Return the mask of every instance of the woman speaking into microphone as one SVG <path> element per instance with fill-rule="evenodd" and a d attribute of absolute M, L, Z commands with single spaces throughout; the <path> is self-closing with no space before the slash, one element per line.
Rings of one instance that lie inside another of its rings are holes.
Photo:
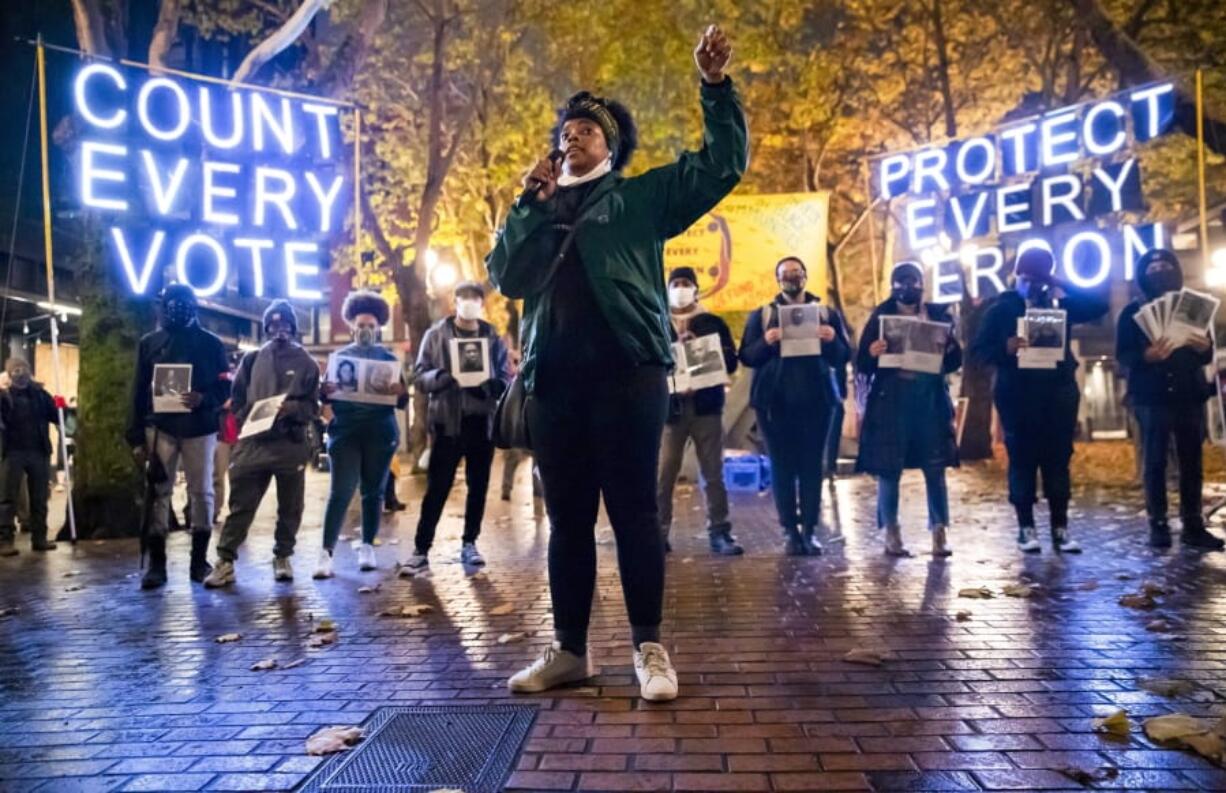
<path fill-rule="evenodd" d="M 595 524 L 602 495 L 616 540 L 623 592 L 630 621 L 634 666 L 644 699 L 662 701 L 677 697 L 677 677 L 659 635 L 664 587 L 664 556 L 654 496 L 660 439 L 668 407 L 667 373 L 672 363 L 662 252 L 665 241 L 687 229 L 737 185 L 748 162 L 748 130 L 739 98 L 725 71 L 732 51 L 725 34 L 714 24 L 705 30 L 693 54 L 701 77 L 700 96 L 704 122 L 702 148 L 682 154 L 676 162 L 627 178 L 621 174 L 636 146 L 636 131 L 630 112 L 621 104 L 581 91 L 561 109 L 552 145 L 563 154 L 542 159 L 524 179 L 525 193 L 512 209 L 486 262 L 491 281 L 506 297 L 525 299 L 521 329 L 526 423 L 542 481 L 551 528 L 548 563 L 556 640 L 543 656 L 508 680 L 513 692 L 539 692 L 594 675 L 586 641 L 596 577 Z"/>

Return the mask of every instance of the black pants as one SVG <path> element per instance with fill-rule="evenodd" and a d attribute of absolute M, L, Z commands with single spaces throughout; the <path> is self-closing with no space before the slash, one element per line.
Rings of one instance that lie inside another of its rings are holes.
<path fill-rule="evenodd" d="M 1173 434 L 1179 471 L 1180 512 L 1185 527 L 1199 525 L 1201 520 L 1203 467 L 1202 462 L 1205 414 L 1202 404 L 1168 406 L 1136 406 L 1135 411 L 1141 431 L 1143 478 L 1147 511 L 1151 522 L 1166 522 L 1168 503 L 1166 485 L 1167 454 L 1169 441 Z"/>
<path fill-rule="evenodd" d="M 483 517 L 491 467 L 495 448 L 490 438 L 488 417 L 482 416 L 470 416 L 462 419 L 460 435 L 452 437 L 442 435 L 442 427 L 436 427 L 427 472 L 427 488 L 422 504 L 415 540 L 416 550 L 421 553 L 428 553 L 433 543 L 437 526 L 451 489 L 460 460 L 464 459 L 467 490 L 463 539 L 464 543 L 475 542 L 479 536 Z"/>
<path fill-rule="evenodd" d="M 1043 494 L 1049 502 L 1051 527 L 1064 529 L 1068 524 L 1068 506 L 1071 494 L 1070 462 L 1072 455 L 1080 395 L 1075 382 L 1054 383 L 1049 387 L 1028 389 L 1025 393 L 997 395 L 996 404 L 1004 431 L 1008 460 L 1009 501 L 1014 505 L 1020 527 L 1033 527 L 1035 523 L 1033 508 L 1038 496 L 1038 473 L 1042 473 Z"/>
<path fill-rule="evenodd" d="M 0 485 L 0 541 L 12 541 L 15 533 L 15 523 L 23 477 L 27 488 L 29 507 L 29 528 L 32 538 L 39 539 L 46 537 L 50 478 L 49 454 L 41 451 L 8 450 L 5 454 L 4 480 Z"/>
<path fill-rule="evenodd" d="M 259 506 L 272 480 L 276 479 L 277 511 L 274 538 L 274 555 L 280 559 L 292 556 L 304 509 L 305 470 L 300 468 L 280 471 L 266 470 L 230 470 L 229 512 L 217 544 L 218 558 L 229 561 L 236 561 L 240 547 L 245 541 Z"/>
<path fill-rule="evenodd" d="M 656 479 L 661 436 L 668 409 L 666 377 L 662 366 L 638 366 L 613 378 L 575 378 L 538 391 L 529 402 L 527 417 L 551 526 L 549 549 L 549 576 L 555 628 L 559 636 L 586 637 L 597 575 L 595 527 L 602 495 L 615 537 L 624 598 L 632 628 L 657 629 L 661 621 L 664 583 L 664 557 L 656 501 Z"/>
<path fill-rule="evenodd" d="M 806 529 L 817 527 L 820 517 L 823 459 L 826 454 L 833 410 L 828 402 L 820 401 L 804 407 L 773 408 L 768 411 L 757 413 L 758 424 L 764 436 L 771 465 L 771 484 L 780 523 L 787 531 L 801 526 Z"/>

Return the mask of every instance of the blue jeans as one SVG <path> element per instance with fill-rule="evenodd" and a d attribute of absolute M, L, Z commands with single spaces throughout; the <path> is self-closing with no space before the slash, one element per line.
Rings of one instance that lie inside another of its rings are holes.
<path fill-rule="evenodd" d="M 949 520 L 948 498 L 944 467 L 923 468 L 925 481 L 929 520 L 928 525 L 930 531 L 938 525 L 948 526 Z M 881 475 L 877 476 L 878 486 L 878 500 L 877 505 L 878 525 L 882 527 L 887 526 L 898 525 L 900 471 L 891 475 Z"/>
<path fill-rule="evenodd" d="M 363 543 L 372 543 L 378 532 L 385 485 L 391 461 L 398 443 L 398 433 L 394 423 L 388 421 L 387 425 L 376 423 L 364 424 L 359 428 L 349 428 L 329 439 L 328 452 L 330 459 L 330 486 L 324 514 L 323 535 L 323 546 L 330 551 L 335 548 L 345 513 L 355 490 L 360 484 L 362 539 Z"/>

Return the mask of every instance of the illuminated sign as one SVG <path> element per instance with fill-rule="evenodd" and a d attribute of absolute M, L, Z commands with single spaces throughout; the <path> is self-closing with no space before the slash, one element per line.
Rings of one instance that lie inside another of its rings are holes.
<path fill-rule="evenodd" d="M 1076 286 L 1096 288 L 1114 274 L 1131 280 L 1137 259 L 1148 249 L 1165 245 L 1164 230 L 1160 223 L 1120 223 L 1121 214 L 1144 213 L 1140 167 L 1131 147 L 1167 133 L 1174 121 L 1174 85 L 1163 83 L 1130 90 L 1102 100 L 1055 110 L 1042 116 L 1006 124 L 991 133 L 873 159 L 873 187 L 876 197 L 898 203 L 899 244 L 907 258 L 920 258 L 932 271 L 930 281 L 936 303 L 961 300 L 964 282 L 974 298 L 1005 290 L 1007 250 L 1010 262 L 1031 246 L 1051 250 L 1063 277 Z"/>
<path fill-rule="evenodd" d="M 340 107 L 328 102 L 145 73 L 95 61 L 80 69 L 73 80 L 73 107 L 81 140 L 74 175 L 79 203 L 103 216 L 107 227 L 105 243 L 132 292 L 146 295 L 166 277 L 190 285 L 202 298 L 220 293 L 232 283 L 244 294 L 318 301 L 328 239 L 341 227 L 351 192 L 341 160 Z"/>

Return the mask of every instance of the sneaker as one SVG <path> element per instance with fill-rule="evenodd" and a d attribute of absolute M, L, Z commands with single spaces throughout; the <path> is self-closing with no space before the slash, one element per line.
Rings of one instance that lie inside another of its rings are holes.
<path fill-rule="evenodd" d="M 358 566 L 361 571 L 366 572 L 375 570 L 377 566 L 374 547 L 372 544 L 364 543 L 358 547 Z"/>
<path fill-rule="evenodd" d="M 735 540 L 727 529 L 710 532 L 709 540 L 710 546 L 713 553 L 720 555 L 735 556 L 743 555 L 744 550 Z"/>
<path fill-rule="evenodd" d="M 675 700 L 678 694 L 677 676 L 665 648 L 658 643 L 644 642 L 634 654 L 634 666 L 636 675 L 640 685 L 641 696 L 648 701 L 661 702 Z"/>
<path fill-rule="evenodd" d="M 32 550 L 38 552 L 47 552 L 55 550 L 57 548 L 57 544 L 44 536 L 42 537 L 34 537 L 31 544 Z"/>
<path fill-rule="evenodd" d="M 952 555 L 952 550 L 949 548 L 947 536 L 947 527 L 939 524 L 932 528 L 932 555 L 936 558 L 946 558 Z"/>
<path fill-rule="evenodd" d="M 1181 535 L 1181 543 L 1183 547 L 1209 551 L 1222 551 L 1226 546 L 1226 542 L 1199 526 L 1190 530 L 1184 530 Z"/>
<path fill-rule="evenodd" d="M 540 693 L 566 684 L 584 681 L 595 675 L 589 655 L 578 656 L 561 648 L 560 644 L 556 642 L 546 649 L 543 655 L 526 668 L 512 676 L 508 681 L 508 689 L 513 693 Z"/>
<path fill-rule="evenodd" d="M 289 557 L 274 557 L 273 563 L 274 581 L 293 581 L 293 568 Z"/>
<path fill-rule="evenodd" d="M 821 556 L 823 553 L 823 548 L 816 536 L 816 531 L 815 527 L 806 527 L 802 532 L 802 544 L 806 554 L 812 556 Z"/>
<path fill-rule="evenodd" d="M 885 526 L 886 539 L 885 544 L 885 553 L 890 556 L 895 557 L 910 557 L 911 553 L 904 545 L 901 536 L 901 528 L 897 525 Z"/>
<path fill-rule="evenodd" d="M 328 579 L 333 577 L 333 555 L 328 549 L 322 548 L 320 553 L 316 568 L 313 574 L 313 578 L 317 580 Z"/>
<path fill-rule="evenodd" d="M 484 566 L 486 563 L 484 559 L 473 542 L 463 543 L 460 556 L 462 564 L 475 567 Z"/>
<path fill-rule="evenodd" d="M 401 564 L 400 575 L 407 577 L 415 576 L 429 571 L 429 562 L 427 554 L 415 550 L 407 561 Z"/>
<path fill-rule="evenodd" d="M 1037 538 L 1037 533 L 1034 527 L 1020 527 L 1017 541 L 1019 550 L 1026 553 L 1037 553 L 1041 552 L 1041 546 Z"/>
<path fill-rule="evenodd" d="M 794 528 L 785 531 L 786 543 L 786 554 L 790 556 L 803 556 L 808 555 L 804 542 L 798 530 Z"/>
<path fill-rule="evenodd" d="M 218 588 L 234 584 L 236 579 L 233 561 L 223 559 L 219 559 L 212 571 L 204 580 L 204 585 L 208 588 Z"/>
<path fill-rule="evenodd" d="M 1076 540 L 1072 538 L 1068 527 L 1052 527 L 1052 541 L 1054 550 L 1058 552 L 1065 553 L 1078 554 L 1082 552 L 1082 548 Z"/>
<path fill-rule="evenodd" d="M 1172 539 L 1169 524 L 1164 520 L 1160 521 L 1151 521 L 1150 526 L 1150 532 L 1149 545 L 1154 548 L 1161 549 L 1169 549 L 1172 545 Z"/>

